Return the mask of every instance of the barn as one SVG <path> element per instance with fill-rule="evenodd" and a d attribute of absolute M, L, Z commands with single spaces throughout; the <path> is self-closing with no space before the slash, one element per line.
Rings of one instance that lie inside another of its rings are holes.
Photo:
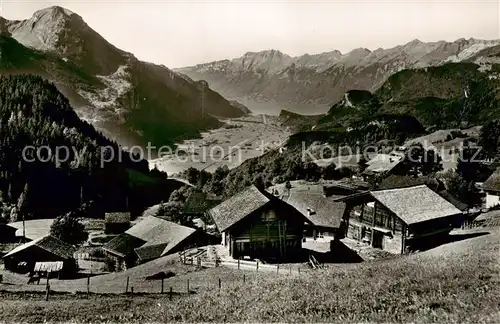
<path fill-rule="evenodd" d="M 59 261 L 63 262 L 61 273 L 66 276 L 70 276 L 76 272 L 76 263 L 73 256 L 76 251 L 76 248 L 51 235 L 48 235 L 21 245 L 15 248 L 3 257 L 5 265 L 5 268 L 11 271 L 24 273 L 33 271 L 37 263 L 46 262 L 54 262 Z"/>
<path fill-rule="evenodd" d="M 197 232 L 195 229 L 177 224 L 154 216 L 148 216 L 131 228 L 109 241 L 103 248 L 107 255 L 116 261 L 115 271 L 124 270 L 129 267 L 161 257 L 184 249 L 199 244 Z"/>
<path fill-rule="evenodd" d="M 115 212 L 111 213 L 105 213 L 105 234 L 119 234 L 124 232 L 130 228 L 131 216 L 130 212 Z"/>
<path fill-rule="evenodd" d="M 301 251 L 304 227 L 305 223 L 311 223 L 309 219 L 290 205 L 262 189 L 252 186 L 237 194 L 208 211 L 222 235 L 222 244 L 229 250 L 229 254 L 234 258 L 238 258 L 247 256 L 251 258 L 266 259 L 286 259 Z"/>
<path fill-rule="evenodd" d="M 365 242 L 376 248 L 380 248 L 389 252 L 399 254 L 414 250 L 419 250 L 431 246 L 454 228 L 460 226 L 462 212 L 449 202 L 425 185 L 385 190 L 368 191 L 337 199 L 346 203 L 348 210 L 346 221 L 346 237 Z"/>

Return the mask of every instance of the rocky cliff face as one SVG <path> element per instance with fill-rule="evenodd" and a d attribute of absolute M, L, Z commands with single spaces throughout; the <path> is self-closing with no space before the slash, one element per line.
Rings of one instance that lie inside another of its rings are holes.
<path fill-rule="evenodd" d="M 379 49 L 372 51 L 361 47 L 345 54 L 335 51 L 313 55 L 308 54 L 293 58 L 276 50 L 246 53 L 243 57 L 231 60 L 218 61 L 175 70 L 196 80 L 201 79 L 207 80 L 212 87 L 227 98 L 240 101 L 252 110 L 277 114 L 283 108 L 303 114 L 325 113 L 332 104 L 342 99 L 345 92 L 352 89 L 375 91 L 393 74 L 402 70 L 439 65 L 446 62 L 457 62 L 467 60 L 488 49 L 500 44 L 499 40 L 489 41 L 470 39 L 460 39 L 453 42 L 439 42 L 425 43 L 417 40 L 389 49 Z"/>
<path fill-rule="evenodd" d="M 82 17 L 66 9 L 55 6 L 35 12 L 31 18 L 20 21 L 8 21 L 0 16 L 0 34 L 3 40 L 0 44 L 0 73 L 30 73 L 43 76 L 53 81 L 61 92 L 68 97 L 77 114 L 82 118 L 93 123 L 99 129 L 122 144 L 131 145 L 143 145 L 149 142 L 156 146 L 170 144 L 176 140 L 197 135 L 199 131 L 219 126 L 220 122 L 216 117 L 239 117 L 246 113 L 245 109 L 237 107 L 212 90 L 206 83 L 196 81 L 162 66 L 140 61 L 131 54 L 116 48 L 86 24 Z"/>

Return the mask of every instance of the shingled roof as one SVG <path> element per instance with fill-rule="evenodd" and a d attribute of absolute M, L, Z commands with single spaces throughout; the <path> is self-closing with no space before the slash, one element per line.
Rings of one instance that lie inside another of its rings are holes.
<path fill-rule="evenodd" d="M 371 191 L 370 193 L 374 198 L 400 218 L 408 225 L 414 224 L 430 220 L 461 214 L 462 212 L 449 202 L 425 185 L 419 185 L 410 187 L 385 190 Z"/>
<path fill-rule="evenodd" d="M 289 197 L 284 200 L 304 215 L 316 226 L 335 228 L 339 228 L 346 208 L 346 204 L 342 202 L 334 202 L 323 195 L 316 192 L 310 192 L 302 190 L 291 190 Z"/>
<path fill-rule="evenodd" d="M 332 196 L 326 197 L 325 192 L 325 185 L 321 183 L 314 183 L 298 180 L 300 181 L 292 181 L 290 190 L 285 189 L 285 184 L 278 184 L 267 189 L 268 192 L 272 192 L 277 191 L 279 198 L 286 202 L 297 210 L 309 220 L 313 225 L 322 227 L 339 228 L 347 204 L 340 202 L 334 202 Z"/>
<path fill-rule="evenodd" d="M 209 210 L 209 215 L 211 216 L 220 232 L 224 231 L 253 212 L 270 202 L 270 199 L 256 187 L 252 185 L 252 186 L 228 199 L 220 204 Z"/>
<path fill-rule="evenodd" d="M 489 191 L 500 192 L 500 168 L 499 168 L 489 177 L 483 184 L 483 190 L 485 191 Z"/>
<path fill-rule="evenodd" d="M 158 258 L 167 254 L 180 243 L 197 231 L 195 229 L 177 224 L 154 216 L 148 216 L 140 222 L 112 240 L 105 245 L 104 249 L 110 252 L 123 256 L 128 255 L 135 252 L 142 261 Z"/>
<path fill-rule="evenodd" d="M 388 172 L 395 168 L 397 165 L 403 161 L 403 156 L 394 154 L 395 155 L 389 154 L 377 154 L 374 158 L 367 162 L 368 167 L 364 171 L 365 174 L 373 173 L 377 173 Z"/>
<path fill-rule="evenodd" d="M 441 190 L 443 191 L 439 191 L 439 195 L 455 206 L 458 209 L 462 211 L 466 211 L 468 209 L 468 205 L 465 203 L 461 201 L 453 195 L 453 194 L 446 190 Z"/>
<path fill-rule="evenodd" d="M 122 233 L 115 237 L 102 247 L 104 250 L 117 255 L 124 257 L 129 254 L 134 253 L 134 249 L 141 246 L 147 242 L 145 241 L 126 233 Z"/>
<path fill-rule="evenodd" d="M 15 248 L 5 255 L 4 258 L 9 257 L 17 253 L 25 250 L 31 247 L 35 246 L 46 251 L 51 253 L 63 259 L 71 259 L 76 251 L 76 248 L 51 235 L 48 235 L 21 245 Z"/>
<path fill-rule="evenodd" d="M 105 223 L 109 224 L 112 223 L 130 223 L 131 219 L 131 215 L 130 212 L 115 212 L 111 213 L 106 213 L 105 216 Z"/>

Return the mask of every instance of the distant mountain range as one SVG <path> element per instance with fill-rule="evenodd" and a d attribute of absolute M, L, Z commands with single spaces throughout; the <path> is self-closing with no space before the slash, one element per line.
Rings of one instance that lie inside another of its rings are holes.
<path fill-rule="evenodd" d="M 57 87 L 68 99 L 80 118 L 90 122 L 110 137 L 125 145 L 144 145 L 149 142 L 156 146 L 170 144 L 177 140 L 198 135 L 201 130 L 217 127 L 222 123 L 215 117 L 240 117 L 249 111 L 240 104 L 228 101 L 208 87 L 207 82 L 197 82 L 164 66 L 140 61 L 131 54 L 117 48 L 108 42 L 84 22 L 80 16 L 66 9 L 55 6 L 35 12 L 30 19 L 19 21 L 10 21 L 0 17 L 0 74 L 13 74 L 28 73 L 42 76 L 55 83 Z"/>
<path fill-rule="evenodd" d="M 477 61 L 481 62 L 490 49 L 494 50 L 500 44 L 500 40 L 459 39 L 453 42 L 442 41 L 427 43 L 417 40 L 388 49 L 379 49 L 372 51 L 365 48 L 359 48 L 343 54 L 337 50 L 313 55 L 306 54 L 298 57 L 293 57 L 276 50 L 246 53 L 242 57 L 230 60 L 223 60 L 174 70 L 186 75 L 195 80 L 206 80 L 214 90 L 230 100 L 237 100 L 252 110 L 269 113 L 278 113 L 282 108 L 302 114 L 325 113 L 332 105 L 342 99 L 346 92 L 353 89 L 375 91 L 394 73 L 407 69 L 415 69 L 441 65 L 447 62 Z"/>

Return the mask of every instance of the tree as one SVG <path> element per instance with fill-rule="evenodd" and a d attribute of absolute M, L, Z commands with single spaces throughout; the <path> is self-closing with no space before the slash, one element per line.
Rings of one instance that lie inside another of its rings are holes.
<path fill-rule="evenodd" d="M 481 205 L 481 198 L 480 193 L 475 184 L 474 181 L 469 181 L 465 179 L 459 174 L 449 169 L 445 174 L 442 175 L 442 179 L 444 182 L 448 191 L 449 192 L 458 199 L 466 204 L 471 207 Z"/>
<path fill-rule="evenodd" d="M 186 176 L 186 180 L 190 183 L 195 185 L 198 183 L 198 179 L 200 174 L 200 171 L 197 169 L 193 167 L 189 167 L 185 172 Z"/>
<path fill-rule="evenodd" d="M 480 146 L 486 158 L 494 158 L 498 151 L 498 143 L 500 136 L 500 120 L 493 120 L 489 121 L 483 125 L 480 132 L 478 145 Z"/>
<path fill-rule="evenodd" d="M 357 164 L 358 164 L 358 168 L 360 173 L 361 173 L 366 169 L 368 165 L 367 162 L 368 162 L 363 153 L 360 158 Z"/>
<path fill-rule="evenodd" d="M 82 224 L 77 216 L 75 212 L 70 212 L 56 218 L 50 228 L 50 234 L 56 237 L 69 244 L 74 245 L 79 245 L 87 240 L 88 236 L 88 232 L 85 230 L 85 226 Z"/>
<path fill-rule="evenodd" d="M 17 201 L 17 208 L 20 213 L 24 213 L 26 210 L 28 199 L 28 187 L 27 183 L 24 187 L 24 188 Z"/>
<path fill-rule="evenodd" d="M 25 221 L 27 212 L 28 200 L 28 184 L 25 184 L 25 187 L 18 200 L 17 205 L 18 217 L 19 215 L 22 217 L 23 223 L 23 238 L 25 238 Z"/>
<path fill-rule="evenodd" d="M 476 181 L 479 177 L 482 167 L 481 161 L 483 157 L 481 148 L 464 147 L 461 151 L 459 156 L 457 160 L 457 172 L 461 177 L 467 181 Z"/>
<path fill-rule="evenodd" d="M 442 160 L 440 156 L 432 149 L 426 150 L 421 143 L 414 143 L 406 150 L 405 155 L 401 164 L 401 168 L 403 175 L 407 175 L 415 177 L 422 176 L 420 175 L 426 176 L 437 172 L 443 169 L 442 164 Z"/>
<path fill-rule="evenodd" d="M 256 187 L 263 190 L 266 187 L 262 176 L 260 175 L 259 175 L 254 178 L 253 183 Z"/>
<path fill-rule="evenodd" d="M 335 179 L 338 177 L 339 173 L 337 169 L 337 166 L 333 162 L 328 165 L 323 167 L 322 168 L 321 172 L 322 174 L 322 178 L 326 180 L 330 180 Z"/>
<path fill-rule="evenodd" d="M 170 221 L 183 225 L 192 226 L 192 220 L 184 214 L 184 203 L 177 201 L 170 201 L 159 206 L 158 212 L 158 216 L 163 216 Z"/>

